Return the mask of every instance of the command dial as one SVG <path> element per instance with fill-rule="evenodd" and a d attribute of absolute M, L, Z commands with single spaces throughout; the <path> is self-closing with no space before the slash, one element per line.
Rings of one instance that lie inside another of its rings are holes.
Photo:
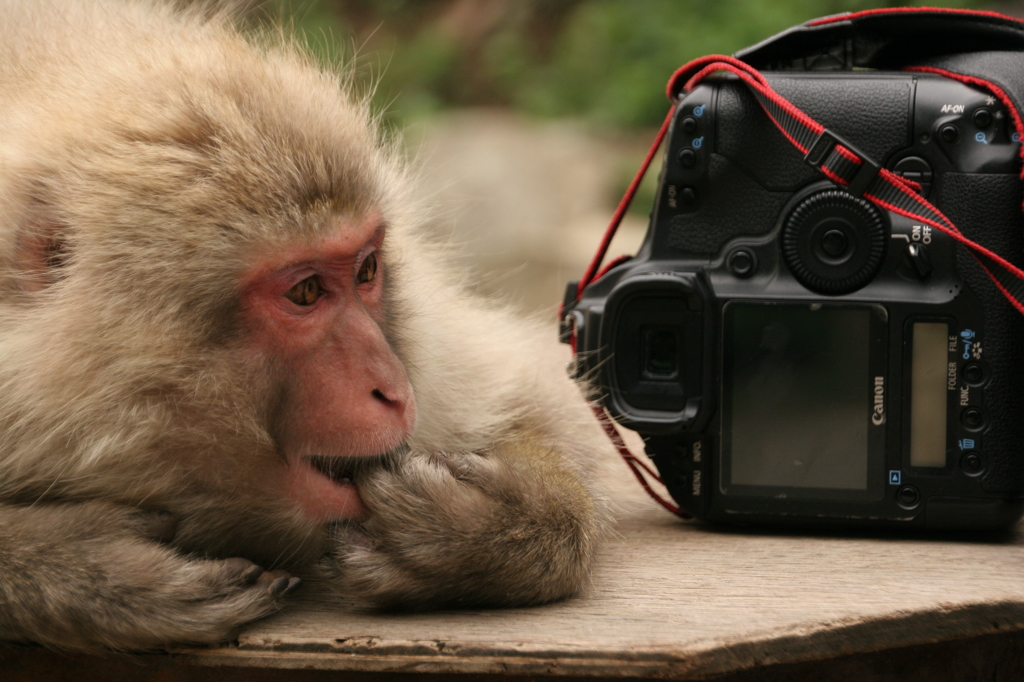
<path fill-rule="evenodd" d="M 826 190 L 814 194 L 801 201 L 787 218 L 783 229 L 782 246 L 784 259 L 797 280 L 810 290 L 827 295 L 839 295 L 856 291 L 873 279 L 882 263 L 888 240 L 888 228 L 885 220 L 878 210 L 867 201 L 840 190 Z"/>

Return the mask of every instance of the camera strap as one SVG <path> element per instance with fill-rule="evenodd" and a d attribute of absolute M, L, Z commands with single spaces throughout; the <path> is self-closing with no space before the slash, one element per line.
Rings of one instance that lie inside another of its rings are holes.
<path fill-rule="evenodd" d="M 989 249 L 967 238 L 941 211 L 919 194 L 921 186 L 888 170 L 818 122 L 776 92 L 758 69 L 807 71 L 823 68 L 869 68 L 914 71 L 944 76 L 988 92 L 1008 110 L 1018 140 L 1024 140 L 1024 122 L 1020 116 L 1024 99 L 1024 22 L 993 12 L 928 8 L 890 8 L 843 14 L 817 19 L 792 28 L 733 56 L 713 55 L 696 59 L 679 68 L 668 81 L 667 94 L 672 104 L 644 160 L 616 210 L 595 255 L 584 274 L 558 312 L 575 357 L 577 349 L 576 331 L 566 310 L 582 297 L 585 288 L 620 262 L 619 258 L 601 270 L 606 252 L 642 180 L 669 130 L 680 97 L 714 74 L 731 73 L 744 83 L 779 131 L 803 155 L 805 161 L 836 184 L 882 208 L 945 233 L 965 246 L 1011 305 L 1024 315 L 1024 271 Z M 643 470 L 660 482 L 658 475 L 628 450 L 603 407 L 593 407 L 607 434 L 647 492 L 661 505 L 684 518 L 690 518 L 657 494 L 644 479 Z M 1024 143 L 1018 153 L 1024 160 Z"/>
<path fill-rule="evenodd" d="M 766 79 L 756 69 L 734 57 L 712 55 L 695 60 L 680 68 L 673 76 L 668 85 L 668 93 L 674 100 L 680 91 L 688 92 L 710 75 L 724 71 L 736 75 L 750 90 L 759 104 L 782 134 L 804 155 L 804 160 L 828 178 L 855 196 L 860 196 L 883 208 L 939 230 L 966 246 L 1004 296 L 1020 313 L 1024 314 L 1024 271 L 989 249 L 967 238 L 941 211 L 919 194 L 920 186 L 901 177 L 866 156 L 849 143 L 810 117 L 771 88 Z M 931 67 L 918 66 L 907 70 L 942 74 L 984 89 L 1001 101 L 1008 110 L 1018 135 L 1024 137 L 1024 124 L 1013 103 L 1002 89 L 988 81 Z"/>
<path fill-rule="evenodd" d="M 817 19 L 792 28 L 732 56 L 712 55 L 696 59 L 678 69 L 668 82 L 667 95 L 673 103 L 647 155 L 616 210 L 595 255 L 568 303 L 580 298 L 586 286 L 600 278 L 610 267 L 600 270 L 611 240 L 669 129 L 679 96 L 716 72 L 730 72 L 739 77 L 783 135 L 803 154 L 806 161 L 827 177 L 857 196 L 861 196 L 884 208 L 945 232 L 968 248 L 1011 304 L 1024 315 L 1024 272 L 1003 257 L 965 237 L 946 216 L 917 192 L 919 186 L 884 168 L 775 92 L 757 68 L 804 71 L 830 66 L 904 70 L 938 74 L 987 91 L 1007 108 L 1018 137 L 1024 140 L 1024 70 L 1019 67 L 1024 54 L 1024 22 L 994 12 L 929 8 L 892 8 L 849 13 Z M 1024 160 L 1024 144 L 1019 153 Z"/>

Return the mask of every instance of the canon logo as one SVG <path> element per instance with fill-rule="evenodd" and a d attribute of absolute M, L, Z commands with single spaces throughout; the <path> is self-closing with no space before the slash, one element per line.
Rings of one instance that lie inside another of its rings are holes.
<path fill-rule="evenodd" d="M 873 409 L 871 419 L 872 423 L 877 426 L 881 425 L 885 422 L 884 401 L 884 377 L 874 377 Z"/>

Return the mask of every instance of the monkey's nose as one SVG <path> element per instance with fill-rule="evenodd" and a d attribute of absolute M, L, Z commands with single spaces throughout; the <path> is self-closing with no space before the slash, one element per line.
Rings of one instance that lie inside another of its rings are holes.
<path fill-rule="evenodd" d="M 372 394 L 378 400 L 388 404 L 392 404 L 397 401 L 395 401 L 387 397 L 383 392 L 378 389 L 373 389 Z"/>
<path fill-rule="evenodd" d="M 371 393 L 374 398 L 387 407 L 396 410 L 400 416 L 404 414 L 408 405 L 411 401 L 411 391 L 390 391 L 387 393 L 379 389 L 374 388 Z"/>

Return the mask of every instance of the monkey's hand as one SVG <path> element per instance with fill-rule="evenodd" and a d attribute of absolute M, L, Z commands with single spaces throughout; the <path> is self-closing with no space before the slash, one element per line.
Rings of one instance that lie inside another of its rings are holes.
<path fill-rule="evenodd" d="M 363 520 L 335 525 L 334 551 L 322 563 L 338 576 L 337 587 L 361 604 L 397 609 L 419 609 L 466 606 L 513 606 L 543 603 L 574 595 L 583 586 L 590 566 L 597 534 L 597 506 L 578 473 L 551 448 L 526 440 L 502 444 L 482 454 L 413 453 L 393 470 L 380 470 L 358 482 L 359 491 L 370 512 Z"/>
<path fill-rule="evenodd" d="M 299 580 L 281 572 L 266 572 L 245 559 L 203 560 L 186 558 L 160 543 L 174 535 L 175 521 L 168 513 L 144 513 L 119 505 L 97 502 L 21 506 L 0 505 L 0 640 L 34 641 L 57 649 L 89 651 L 107 647 L 124 650 L 152 649 L 171 643 L 213 643 L 226 640 L 238 626 L 276 611 L 280 598 L 295 587 Z"/>

